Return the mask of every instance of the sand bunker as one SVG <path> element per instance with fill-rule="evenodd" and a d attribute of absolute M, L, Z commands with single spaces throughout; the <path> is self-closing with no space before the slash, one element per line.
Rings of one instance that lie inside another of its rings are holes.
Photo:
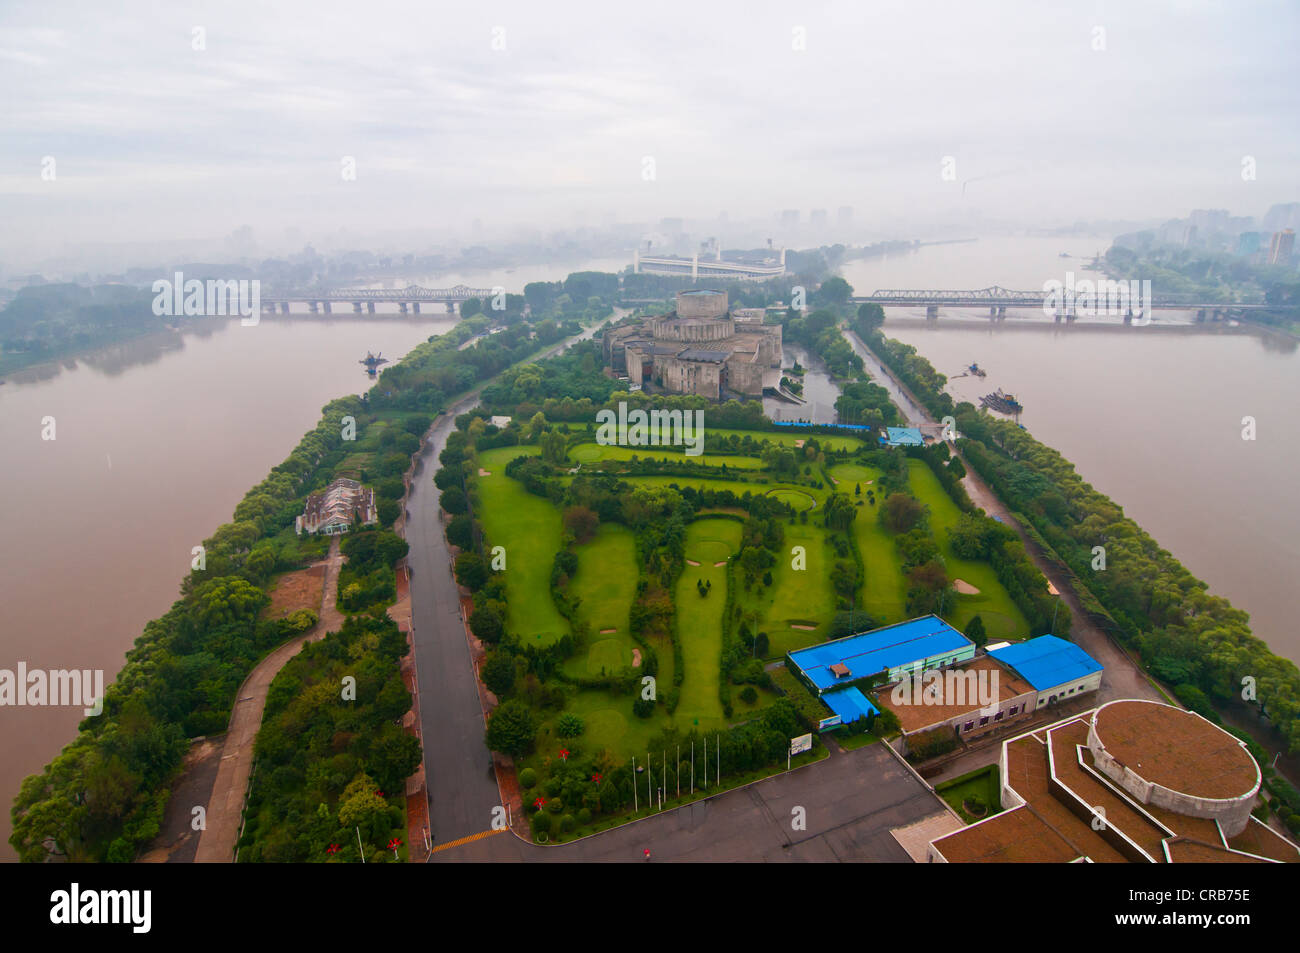
<path fill-rule="evenodd" d="M 686 562 L 688 565 L 695 566 L 699 566 L 700 562 L 691 559 L 687 559 Z"/>
<path fill-rule="evenodd" d="M 978 594 L 980 590 L 962 579 L 955 579 L 953 582 L 956 589 L 960 594 Z"/>
<path fill-rule="evenodd" d="M 637 648 L 632 649 L 632 667 L 640 667 L 641 663 L 641 650 Z"/>
<path fill-rule="evenodd" d="M 726 566 L 727 563 L 725 559 L 724 561 L 715 562 L 713 567 L 721 567 Z"/>
<path fill-rule="evenodd" d="M 814 625 L 791 623 L 790 627 L 794 629 L 805 630 L 815 630 L 816 626 Z"/>
<path fill-rule="evenodd" d="M 480 476 L 489 476 L 492 474 L 487 470 L 479 467 L 478 474 Z"/>
<path fill-rule="evenodd" d="M 605 628 L 600 630 L 599 629 L 599 634 L 603 635 L 616 633 L 617 629 L 615 628 Z"/>

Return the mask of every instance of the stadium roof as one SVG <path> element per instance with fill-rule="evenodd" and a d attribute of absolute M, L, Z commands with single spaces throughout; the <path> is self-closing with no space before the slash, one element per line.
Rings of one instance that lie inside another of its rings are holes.
<path fill-rule="evenodd" d="M 848 724 L 861 718 L 880 713 L 875 705 L 858 689 L 856 687 L 825 694 L 821 698 L 836 714 L 840 715 L 842 723 Z"/>
<path fill-rule="evenodd" d="M 1046 690 L 1101 671 L 1103 666 L 1075 644 L 1051 635 L 1046 635 L 990 651 L 990 655 L 1010 666 L 1037 690 Z"/>
<path fill-rule="evenodd" d="M 819 689 L 829 689 L 840 681 L 829 670 L 832 665 L 842 663 L 850 669 L 847 679 L 861 678 L 966 647 L 972 644 L 963 634 L 933 614 L 905 622 L 850 636 L 792 652 L 790 658 Z"/>

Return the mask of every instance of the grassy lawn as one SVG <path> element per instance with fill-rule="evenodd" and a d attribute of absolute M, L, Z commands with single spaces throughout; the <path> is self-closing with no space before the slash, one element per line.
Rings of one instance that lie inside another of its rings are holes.
<path fill-rule="evenodd" d="M 602 670 L 611 674 L 632 664 L 632 650 L 636 645 L 629 632 L 629 609 L 635 597 L 637 574 L 635 540 L 631 530 L 617 524 L 603 524 L 591 542 L 577 547 L 578 571 L 569 584 L 570 593 L 582 600 L 577 611 L 578 618 L 588 623 L 591 629 L 591 642 L 587 653 L 580 652 L 566 662 L 566 667 L 575 674 L 601 675 Z"/>
<path fill-rule="evenodd" d="M 936 786 L 936 791 L 968 824 L 1001 812 L 999 772 L 997 765 L 990 765 Z M 987 812 L 979 817 L 973 816 L 965 808 L 962 802 L 977 796 L 988 806 Z"/>
<path fill-rule="evenodd" d="M 990 641 L 1026 638 L 1029 631 L 1028 622 L 997 578 L 993 568 L 988 562 L 958 558 L 951 550 L 947 529 L 956 525 L 962 514 L 932 472 L 921 460 L 908 460 L 910 484 L 915 496 L 930 507 L 930 525 L 945 562 L 950 579 L 961 579 L 978 589 L 980 593 L 958 595 L 958 608 L 947 616 L 956 629 L 964 630 L 971 619 L 978 613 L 982 618 Z"/>
<path fill-rule="evenodd" d="M 726 567 L 713 565 L 727 559 L 739 549 L 742 525 L 735 520 L 705 519 L 692 522 L 688 530 L 685 553 L 688 560 L 699 562 L 699 566 L 687 565 L 678 582 L 675 598 L 678 614 L 678 637 L 681 641 L 685 670 L 680 699 L 675 718 L 679 725 L 687 729 L 697 723 L 704 729 L 723 725 L 723 710 L 718 694 L 720 670 L 722 616 L 726 597 Z M 713 583 L 708 597 L 701 597 L 696 589 L 697 579 Z"/>
<path fill-rule="evenodd" d="M 627 461 L 635 457 L 642 460 L 657 460 L 694 463 L 702 465 L 751 470 L 761 469 L 763 465 L 761 460 L 755 457 L 735 455 L 709 455 L 687 456 L 680 448 L 666 447 L 644 447 L 604 446 L 593 442 L 580 444 L 568 450 L 570 459 L 578 463 L 592 463 L 603 460 Z"/>
<path fill-rule="evenodd" d="M 506 463 L 523 453 L 537 453 L 537 447 L 515 447 L 491 449 L 479 455 L 479 466 L 491 475 L 476 477 L 480 503 L 478 515 L 483 525 L 488 548 L 499 545 L 506 548 L 506 576 L 508 607 L 507 629 L 527 642 L 546 644 L 556 641 L 569 631 L 568 622 L 558 613 L 550 594 L 550 575 L 555 554 L 559 551 L 562 532 L 560 513 L 550 503 L 525 491 L 521 484 L 503 474 Z"/>
<path fill-rule="evenodd" d="M 906 586 L 893 539 L 879 524 L 876 507 L 867 503 L 868 481 L 878 481 L 880 473 L 872 468 L 855 464 L 839 464 L 830 469 L 832 479 L 839 481 L 835 489 L 863 502 L 853 525 L 853 532 L 863 559 L 865 580 L 860 596 L 860 607 L 883 625 L 905 620 Z M 863 484 L 862 496 L 853 495 L 857 483 Z"/>
<path fill-rule="evenodd" d="M 823 449 L 836 450 L 856 450 L 863 445 L 863 441 L 855 437 L 783 431 L 774 432 L 764 431 L 749 431 L 708 428 L 706 434 L 716 436 L 735 436 L 742 438 L 747 435 L 758 441 L 766 440 L 773 444 L 793 447 L 800 440 L 816 439 Z M 708 414 L 706 410 L 705 419 L 707 423 Z"/>
<path fill-rule="evenodd" d="M 826 630 L 834 613 L 835 599 L 828 575 L 835 560 L 833 551 L 827 542 L 825 530 L 819 525 L 787 522 L 784 526 L 785 543 L 773 571 L 773 585 L 767 588 L 759 580 L 749 592 L 743 590 L 743 580 L 737 598 L 744 611 L 759 613 L 757 631 L 766 631 L 769 638 L 768 658 L 779 658 L 788 652 L 826 639 Z M 806 554 L 806 570 L 794 570 L 790 553 L 793 546 L 803 546 Z M 813 630 L 792 628 L 792 624 L 811 624 L 817 627 Z"/>

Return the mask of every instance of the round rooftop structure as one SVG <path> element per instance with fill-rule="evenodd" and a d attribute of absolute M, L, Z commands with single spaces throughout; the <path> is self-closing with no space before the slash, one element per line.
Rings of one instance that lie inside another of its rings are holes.
<path fill-rule="evenodd" d="M 728 298 L 725 291 L 713 290 L 692 290 L 679 292 L 676 297 L 676 312 L 679 318 L 718 318 L 726 314 L 728 306 Z"/>
<path fill-rule="evenodd" d="M 1094 713 L 1087 738 L 1096 768 L 1144 804 L 1152 804 L 1181 814 L 1218 820 L 1229 837 L 1244 829 L 1262 780 L 1258 765 L 1240 740 L 1196 714 L 1163 703 L 1135 700 L 1122 700 L 1106 703 Z"/>

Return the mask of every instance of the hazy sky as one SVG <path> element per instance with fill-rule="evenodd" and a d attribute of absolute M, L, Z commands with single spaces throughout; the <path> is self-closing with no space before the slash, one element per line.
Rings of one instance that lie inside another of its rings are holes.
<path fill-rule="evenodd" d="M 247 222 L 262 236 L 297 227 L 305 238 L 328 231 L 459 227 L 470 221 L 570 226 L 577 217 L 635 219 L 770 216 L 782 208 L 854 206 L 857 222 L 888 230 L 976 213 L 1038 225 L 1085 219 L 1170 217 L 1203 206 L 1261 215 L 1271 203 L 1300 200 L 1300 6 L 1294 3 L 780 3 L 361 3 L 117 3 L 2 0 L 0 8 L 0 257 L 6 264 L 80 243 L 220 237 Z M 1255 158 L 1257 179 L 1242 181 L 1244 156 Z M 955 159 L 956 182 L 940 176 L 945 155 Z M 342 177 L 344 156 L 355 157 L 355 182 Z M 54 158 L 54 180 L 41 178 L 45 156 Z"/>

